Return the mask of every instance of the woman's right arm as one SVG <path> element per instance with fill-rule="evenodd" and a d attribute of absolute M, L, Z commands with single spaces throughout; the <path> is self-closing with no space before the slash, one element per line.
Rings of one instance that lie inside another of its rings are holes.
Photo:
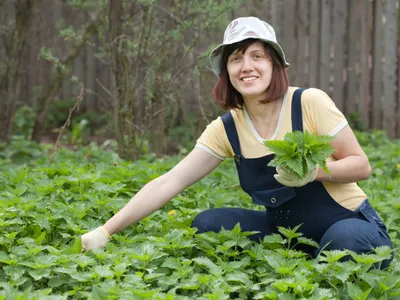
<path fill-rule="evenodd" d="M 146 184 L 121 210 L 106 222 L 103 227 L 110 235 L 120 231 L 134 223 L 139 221 L 165 205 L 168 202 L 179 193 L 201 179 L 215 169 L 222 161 L 203 150 L 195 148 L 170 171 Z M 90 241 L 90 232 L 82 237 L 82 243 L 85 249 L 97 248 L 97 244 Z M 102 230 L 96 229 L 100 235 Z"/>

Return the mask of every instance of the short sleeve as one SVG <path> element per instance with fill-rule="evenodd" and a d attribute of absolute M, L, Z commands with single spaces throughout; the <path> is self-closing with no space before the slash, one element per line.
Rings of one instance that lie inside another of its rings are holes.
<path fill-rule="evenodd" d="M 219 117 L 210 123 L 206 128 L 200 137 L 197 141 L 196 147 L 204 150 L 210 154 L 222 160 L 226 158 L 233 157 L 233 151 L 228 139 L 221 117 Z"/>
<path fill-rule="evenodd" d="M 323 91 L 315 88 L 311 88 L 304 91 L 302 97 L 302 102 L 303 120 L 311 132 L 318 135 L 327 135 L 334 136 L 344 128 L 348 123 L 344 115 L 336 106 L 332 99 Z"/>

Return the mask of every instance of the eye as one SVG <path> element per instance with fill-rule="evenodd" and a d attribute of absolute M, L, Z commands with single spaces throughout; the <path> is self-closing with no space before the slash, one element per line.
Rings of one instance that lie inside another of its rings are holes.
<path fill-rule="evenodd" d="M 253 57 L 255 59 L 262 59 L 263 57 L 263 55 L 259 54 L 254 54 Z"/>
<path fill-rule="evenodd" d="M 231 62 L 236 62 L 240 61 L 240 57 L 236 56 L 232 56 L 230 59 Z"/>

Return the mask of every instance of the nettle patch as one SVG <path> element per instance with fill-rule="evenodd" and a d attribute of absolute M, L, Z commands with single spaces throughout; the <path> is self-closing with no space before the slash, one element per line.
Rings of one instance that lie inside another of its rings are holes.
<path fill-rule="evenodd" d="M 198 234 L 189 226 L 195 215 L 205 209 L 224 206 L 236 206 L 258 209 L 237 185 L 238 179 L 232 162 L 228 161 L 203 180 L 179 195 L 165 207 L 133 226 L 116 235 L 106 248 L 81 254 L 80 235 L 100 225 L 115 213 L 147 182 L 172 168 L 179 158 L 159 159 L 150 156 L 133 163 L 120 160 L 116 154 L 93 145 L 75 151 L 59 150 L 49 165 L 47 161 L 47 148 L 18 140 L 6 147 L 0 144 L 0 299 L 224 299 L 400 299 L 400 262 L 396 250 L 400 245 L 400 142 L 388 140 L 380 131 L 372 134 L 358 134 L 358 138 L 367 152 L 373 167 L 373 175 L 369 180 L 360 183 L 373 205 L 385 220 L 395 246 L 395 259 L 388 270 L 383 271 L 372 268 L 390 256 L 390 249 L 382 247 L 367 255 L 360 255 L 347 251 L 326 251 L 316 259 L 310 259 L 303 253 L 292 249 L 297 242 L 315 246 L 315 242 L 302 237 L 301 226 L 290 229 L 280 228 L 280 234 L 265 237 L 262 243 L 255 243 L 246 238 L 250 233 L 241 231 L 239 225 L 229 232 Z M 340 262 L 341 257 L 351 255 L 355 261 Z"/>

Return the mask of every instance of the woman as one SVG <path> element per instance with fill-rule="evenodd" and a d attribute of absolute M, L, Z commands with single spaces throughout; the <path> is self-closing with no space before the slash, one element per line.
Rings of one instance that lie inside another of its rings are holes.
<path fill-rule="evenodd" d="M 170 171 L 145 185 L 131 200 L 128 204 L 102 226 L 82 236 L 84 250 L 105 246 L 111 235 L 140 220 L 164 205 L 176 195 L 211 172 L 226 158 L 233 157 L 237 166 L 241 187 L 252 197 L 253 202 L 267 207 L 263 212 L 237 208 L 217 208 L 202 212 L 192 222 L 199 232 L 213 231 L 217 232 L 222 228 L 231 229 L 239 222 L 243 231 L 259 231 L 250 238 L 256 241 L 268 234 L 277 233 L 277 226 L 293 227 L 301 223 L 300 232 L 318 242 L 321 247 L 316 251 L 306 247 L 300 248 L 314 256 L 322 249 L 349 249 L 359 253 L 367 253 L 377 246 L 392 245 L 385 226 L 368 202 L 364 193 L 356 182 L 367 179 L 371 172 L 370 164 L 345 118 L 326 94 L 318 89 L 301 89 L 289 87 L 287 71 L 288 65 L 283 50 L 277 42 L 273 27 L 255 17 L 237 18 L 229 24 L 224 35 L 224 41 L 210 55 L 211 67 L 219 78 L 212 95 L 222 107 L 231 111 L 212 122 L 202 134 L 192 152 Z M 330 177 L 320 168 L 311 171 L 302 179 L 282 169 L 266 166 L 274 155 L 264 146 L 264 141 L 270 139 L 283 139 L 284 135 L 293 130 L 306 130 L 315 134 L 335 136 L 331 143 L 335 151 L 327 161 Z M 390 259 L 381 266 L 389 266 Z"/>

